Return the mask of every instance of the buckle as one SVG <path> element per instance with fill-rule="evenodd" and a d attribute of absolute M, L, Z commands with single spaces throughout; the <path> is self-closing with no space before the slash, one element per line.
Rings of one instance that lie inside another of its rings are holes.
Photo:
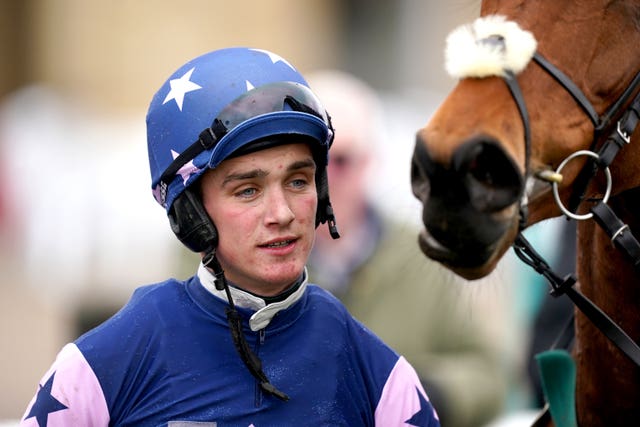
<path fill-rule="evenodd" d="M 617 124 L 617 132 L 621 139 L 627 144 L 629 144 L 631 139 L 631 136 L 624 131 L 621 126 L 621 121 L 618 121 Z"/>

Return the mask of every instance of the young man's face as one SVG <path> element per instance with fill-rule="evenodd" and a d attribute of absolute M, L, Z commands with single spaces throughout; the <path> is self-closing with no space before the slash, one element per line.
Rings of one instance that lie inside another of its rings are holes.
<path fill-rule="evenodd" d="M 219 236 L 217 255 L 227 279 L 246 290 L 264 296 L 276 295 L 297 279 L 302 272 L 314 241 L 317 200 L 315 181 L 315 164 L 309 147 L 303 143 L 278 146 L 223 161 L 218 167 L 205 173 L 202 179 L 202 189 L 204 206 L 217 228 Z"/>

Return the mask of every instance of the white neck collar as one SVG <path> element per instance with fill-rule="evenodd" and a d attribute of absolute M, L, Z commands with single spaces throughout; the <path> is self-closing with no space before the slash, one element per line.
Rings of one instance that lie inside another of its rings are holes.
<path fill-rule="evenodd" d="M 306 267 L 305 267 L 303 280 L 297 290 L 290 295 L 284 300 L 273 303 L 267 305 L 263 299 L 236 287 L 229 287 L 234 304 L 239 307 L 255 310 L 249 321 L 251 330 L 257 331 L 266 327 L 270 322 L 276 313 L 289 307 L 299 300 L 303 294 L 308 283 L 308 277 Z M 227 296 L 225 290 L 218 290 L 215 286 L 215 276 L 200 262 L 197 275 L 203 286 L 213 295 L 227 302 Z"/>

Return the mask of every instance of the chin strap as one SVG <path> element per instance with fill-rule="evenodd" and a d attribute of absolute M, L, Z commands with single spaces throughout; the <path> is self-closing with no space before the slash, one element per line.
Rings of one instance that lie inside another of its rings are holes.
<path fill-rule="evenodd" d="M 233 341 L 237 351 L 243 362 L 250 372 L 259 383 L 262 390 L 267 393 L 272 395 L 283 401 L 288 401 L 289 397 L 271 384 L 268 378 L 262 369 L 262 363 L 258 356 L 252 351 L 247 342 L 243 332 L 242 323 L 242 319 L 236 308 L 227 282 L 222 268 L 216 256 L 215 249 L 206 253 L 203 259 L 203 265 L 213 271 L 216 289 L 225 291 L 229 305 L 225 310 Z"/>

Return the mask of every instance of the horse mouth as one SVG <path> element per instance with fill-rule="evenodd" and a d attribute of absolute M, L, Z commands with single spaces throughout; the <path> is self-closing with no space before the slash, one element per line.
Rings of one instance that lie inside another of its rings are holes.
<path fill-rule="evenodd" d="M 463 248 L 459 247 L 454 248 L 445 246 L 429 232 L 425 226 L 420 233 L 418 239 L 419 246 L 422 252 L 429 258 L 440 263 L 455 273 L 464 278 L 470 280 L 478 279 L 487 275 L 494 267 L 491 261 L 495 258 L 496 249 L 496 245 L 481 247 L 468 247 Z"/>
<path fill-rule="evenodd" d="M 509 245 L 515 227 L 518 223 L 520 204 L 524 187 L 524 178 L 518 165 L 509 153 L 505 151 L 497 140 L 487 135 L 480 135 L 466 141 L 453 150 L 449 159 L 434 155 L 426 146 L 427 132 L 418 135 L 414 152 L 411 175 L 413 193 L 423 206 L 422 221 L 424 228 L 419 237 L 419 245 L 423 253 L 466 279 L 477 279 L 488 275 L 495 267 L 499 258 Z"/>
<path fill-rule="evenodd" d="M 453 251 L 440 244 L 425 228 L 420 232 L 418 240 L 421 251 L 428 257 L 444 264 L 454 263 L 459 256 Z"/>

